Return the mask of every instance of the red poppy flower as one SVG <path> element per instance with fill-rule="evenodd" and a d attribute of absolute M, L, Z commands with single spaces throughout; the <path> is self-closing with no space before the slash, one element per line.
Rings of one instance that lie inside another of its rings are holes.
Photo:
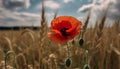
<path fill-rule="evenodd" d="M 72 39 L 78 34 L 79 34 L 81 27 L 82 23 L 78 20 L 75 18 L 71 16 L 61 16 L 59 17 L 58 17 L 51 22 L 51 26 L 52 32 L 48 33 L 48 37 L 49 37 L 54 41 L 58 43 L 62 43 Z"/>

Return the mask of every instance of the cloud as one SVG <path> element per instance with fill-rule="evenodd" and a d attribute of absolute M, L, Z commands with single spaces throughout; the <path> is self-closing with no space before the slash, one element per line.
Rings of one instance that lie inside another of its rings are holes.
<path fill-rule="evenodd" d="M 40 26 L 41 15 L 38 13 L 32 13 L 25 11 L 27 12 L 23 11 L 19 12 L 17 10 L 11 11 L 11 9 L 10 8 L 6 8 L 6 7 L 2 5 L 2 1 L 0 1 L 0 26 Z M 54 14 L 53 12 L 46 12 L 46 16 L 48 20 L 49 19 L 50 22 Z M 22 0 L 18 0 L 20 1 Z M 14 7 L 13 9 L 15 9 Z"/>
<path fill-rule="evenodd" d="M 85 19 L 84 17 L 80 16 L 76 18 L 81 21 L 83 23 Z"/>
<path fill-rule="evenodd" d="M 3 8 L 0 8 L 0 26 L 30 26 L 34 25 L 35 26 L 40 26 L 40 16 L 41 15 L 32 13 L 24 12 L 15 12 L 9 11 Z"/>
<path fill-rule="evenodd" d="M 49 17 L 53 17 L 54 15 L 54 13 L 45 13 L 47 17 L 48 16 Z"/>
<path fill-rule="evenodd" d="M 111 26 L 114 22 L 116 20 L 120 20 L 120 12 L 119 14 L 120 8 L 120 0 L 93 0 L 93 2 L 89 4 L 83 5 L 83 6 L 79 8 L 77 12 L 84 13 L 89 13 L 87 12 L 91 11 L 91 15 L 90 20 L 88 26 L 90 26 L 94 27 L 96 20 L 100 20 L 101 18 L 101 17 L 105 11 L 107 11 L 107 15 L 106 24 L 107 26 Z"/>
<path fill-rule="evenodd" d="M 0 26 L 40 26 L 40 14 L 38 13 L 32 13 L 25 11 L 27 12 L 24 11 L 18 12 L 19 9 L 28 8 L 30 7 L 30 0 L 0 0 Z"/>
<path fill-rule="evenodd" d="M 53 10 L 60 8 L 60 4 L 52 0 L 46 0 L 45 2 L 44 0 L 45 7 Z M 41 9 L 42 7 L 42 3 L 41 3 L 35 7 L 37 8 L 35 9 Z"/>
<path fill-rule="evenodd" d="M 40 15 L 38 14 L 31 13 L 25 12 L 21 12 L 17 13 L 19 12 L 14 12 L 15 15 L 23 17 L 30 17 L 28 16 L 33 17 L 38 17 L 39 19 Z"/>
<path fill-rule="evenodd" d="M 90 10 L 91 9 L 93 9 L 91 8 L 95 5 L 94 4 L 91 4 L 87 5 L 83 5 L 80 9 L 79 7 L 78 12 L 86 12 Z"/>
<path fill-rule="evenodd" d="M 54 1 L 45 1 L 45 6 L 52 9 L 56 9 L 60 8 L 60 7 L 59 3 L 58 3 Z"/>
<path fill-rule="evenodd" d="M 37 13 L 39 14 L 34 13 L 24 12 L 10 11 L 3 8 L 0 8 L 0 26 L 40 26 L 40 19 L 41 21 L 40 17 L 41 19 L 41 14 Z M 48 21 L 49 21 L 50 23 L 51 19 L 53 19 L 54 13 L 50 12 L 52 13 L 48 12 L 47 11 L 46 16 Z"/>
<path fill-rule="evenodd" d="M 120 0 L 93 0 L 92 4 L 85 5 L 83 6 L 78 9 L 79 12 L 86 12 L 90 11 L 91 7 L 92 9 L 92 13 L 95 15 L 97 16 L 95 17 L 99 17 L 99 14 L 100 16 L 102 12 L 107 10 L 108 8 L 107 16 L 108 14 L 108 18 L 115 19 L 120 19 L 120 12 L 119 14 L 120 8 Z"/>
<path fill-rule="evenodd" d="M 73 0 L 63 0 L 65 4 L 66 3 L 73 2 Z"/>
<path fill-rule="evenodd" d="M 1 3 L 2 3 L 2 7 L 3 7 L 10 10 L 16 10 L 22 8 L 29 8 L 30 6 L 30 0 L 2 0 Z"/>

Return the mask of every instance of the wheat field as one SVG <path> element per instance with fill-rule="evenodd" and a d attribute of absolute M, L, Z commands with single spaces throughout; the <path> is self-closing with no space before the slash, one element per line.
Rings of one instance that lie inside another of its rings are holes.
<path fill-rule="evenodd" d="M 66 60 L 68 57 L 68 52 L 66 44 L 58 44 L 53 42 L 48 38 L 47 34 L 50 30 L 49 31 L 50 28 L 48 27 L 45 15 L 44 6 L 42 10 L 41 21 L 41 28 L 37 29 L 39 30 L 25 29 L 21 29 L 17 31 L 12 30 L 4 31 L 0 31 L 0 69 L 120 69 L 120 24 L 119 20 L 115 20 L 114 23 L 111 27 L 106 27 L 105 24 L 106 18 L 107 18 L 105 14 L 103 16 L 100 20 L 96 21 L 96 24 L 94 28 L 87 28 L 88 22 L 89 24 L 90 15 L 88 15 L 85 21 L 80 34 L 72 40 L 68 42 L 69 47 L 70 61 L 70 67 L 67 67 L 66 64 Z M 82 39 L 83 40 L 82 45 L 79 44 L 81 44 L 80 40 Z M 56 12 L 54 18 L 56 18 L 57 14 Z"/>

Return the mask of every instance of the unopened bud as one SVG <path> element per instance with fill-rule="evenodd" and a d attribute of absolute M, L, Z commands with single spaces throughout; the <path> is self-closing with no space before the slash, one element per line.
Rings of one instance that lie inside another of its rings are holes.
<path fill-rule="evenodd" d="M 83 69 L 90 69 L 90 67 L 87 63 L 86 66 L 85 64 Z"/>
<path fill-rule="evenodd" d="M 70 58 L 66 59 L 66 66 L 69 67 L 70 67 L 71 63 L 72 63 L 70 59 L 68 59 Z"/>
<path fill-rule="evenodd" d="M 84 40 L 82 39 L 79 40 L 79 45 L 82 46 L 84 42 Z"/>

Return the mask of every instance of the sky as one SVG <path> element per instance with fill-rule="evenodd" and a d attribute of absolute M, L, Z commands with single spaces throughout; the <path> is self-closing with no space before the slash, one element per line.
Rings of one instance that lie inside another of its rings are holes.
<path fill-rule="evenodd" d="M 106 11 L 106 9 L 108 9 L 107 14 L 107 20 L 110 25 L 114 20 L 120 20 L 120 0 L 44 0 L 45 5 L 46 9 L 46 16 L 48 21 L 48 25 L 50 25 L 50 23 L 53 18 L 55 11 L 58 10 L 58 16 L 62 16 L 67 15 L 72 16 L 78 19 L 83 22 L 84 22 L 85 19 L 89 11 L 91 11 L 91 17 L 89 25 L 92 26 L 96 21 L 96 20 L 100 19 L 101 16 L 104 11 Z M 40 25 L 41 8 L 42 0 L 0 0 L 0 26 L 40 26 Z"/>

